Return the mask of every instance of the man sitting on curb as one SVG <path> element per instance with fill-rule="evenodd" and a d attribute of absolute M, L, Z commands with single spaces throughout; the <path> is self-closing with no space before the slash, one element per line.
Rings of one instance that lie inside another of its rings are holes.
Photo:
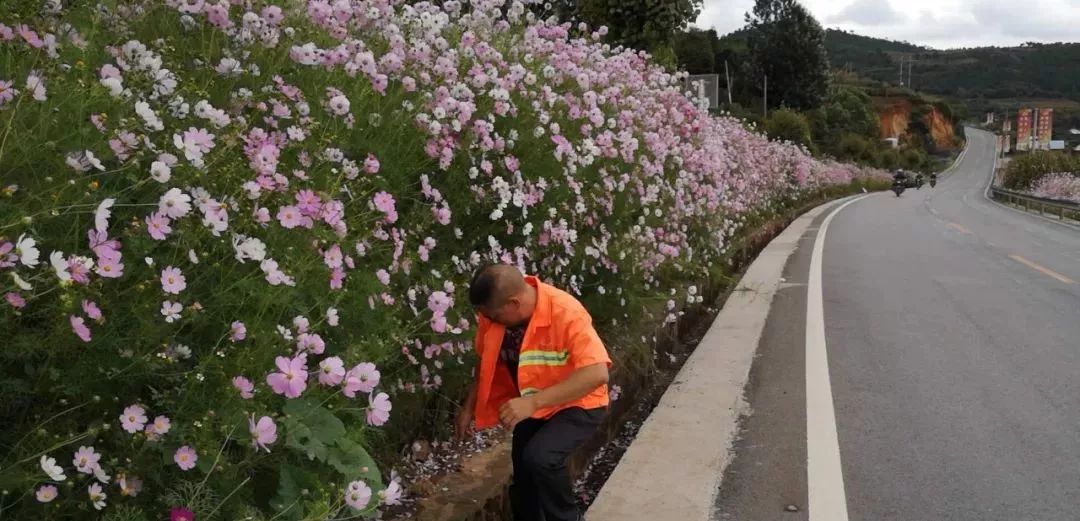
<path fill-rule="evenodd" d="M 533 277 L 524 277 L 517 268 L 507 265 L 489 265 L 477 271 L 470 285 L 470 302 L 479 314 L 475 346 L 480 359 L 478 375 L 458 416 L 456 425 L 458 437 L 466 436 L 474 420 L 477 428 L 489 428 L 500 424 L 513 431 L 511 503 L 515 521 L 579 521 L 581 514 L 576 504 L 566 463 L 567 457 L 593 435 L 604 417 L 608 403 L 608 371 L 611 361 L 587 311 L 574 297 Z"/>

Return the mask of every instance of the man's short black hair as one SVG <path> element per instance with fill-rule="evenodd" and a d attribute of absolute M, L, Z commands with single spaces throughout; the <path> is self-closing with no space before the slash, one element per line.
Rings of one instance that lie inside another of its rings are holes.
<path fill-rule="evenodd" d="M 470 284 L 469 293 L 470 302 L 473 307 L 492 307 L 500 305 L 507 299 L 519 291 L 524 283 L 524 279 L 521 273 L 516 267 L 505 264 L 488 264 L 478 269 L 475 273 Z"/>

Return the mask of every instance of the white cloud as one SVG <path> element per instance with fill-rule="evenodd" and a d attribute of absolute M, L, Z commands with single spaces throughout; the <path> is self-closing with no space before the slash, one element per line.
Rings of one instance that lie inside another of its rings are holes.
<path fill-rule="evenodd" d="M 829 17 L 826 21 L 830 23 L 851 23 L 868 26 L 875 26 L 903 22 L 903 17 L 890 4 L 888 0 L 857 0 L 836 15 Z"/>
<path fill-rule="evenodd" d="M 812 13 L 827 26 L 851 31 L 869 36 L 899 40 L 942 49 L 990 45 L 1003 46 L 1018 45 L 1028 41 L 1046 42 L 1077 41 L 1080 37 L 1080 0 L 809 0 L 802 0 Z M 744 26 L 744 14 L 753 7 L 754 0 L 707 0 L 695 25 L 705 28 L 714 28 L 722 35 Z"/>

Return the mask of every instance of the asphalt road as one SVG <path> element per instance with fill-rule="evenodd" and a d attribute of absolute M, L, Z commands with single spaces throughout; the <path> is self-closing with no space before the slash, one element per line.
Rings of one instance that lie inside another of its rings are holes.
<path fill-rule="evenodd" d="M 828 364 L 842 472 L 842 487 L 849 519 L 863 521 L 924 521 L 959 520 L 1043 521 L 1080 520 L 1080 232 L 999 206 L 983 197 L 994 159 L 993 137 L 971 130 L 967 155 L 936 189 L 909 190 L 901 197 L 880 193 L 851 204 L 832 219 L 824 245 L 821 276 Z M 723 478 L 713 518 L 723 520 L 792 520 L 829 521 L 808 508 L 807 483 L 824 484 L 808 464 L 806 412 L 807 380 L 807 280 L 820 221 L 809 230 L 785 270 L 786 284 L 775 300 L 746 392 L 753 413 L 744 419 L 741 439 L 734 446 L 735 459 Z"/>

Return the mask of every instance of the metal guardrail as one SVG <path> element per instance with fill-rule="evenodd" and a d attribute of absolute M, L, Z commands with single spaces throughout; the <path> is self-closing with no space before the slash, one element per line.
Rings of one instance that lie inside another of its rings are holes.
<path fill-rule="evenodd" d="M 1063 221 L 1072 220 L 1076 221 L 1080 220 L 1080 204 L 1067 201 L 1043 198 L 997 187 L 991 186 L 988 193 L 995 199 L 1017 207 L 1023 208 L 1029 212 L 1037 213 L 1043 216 L 1053 216 Z"/>

